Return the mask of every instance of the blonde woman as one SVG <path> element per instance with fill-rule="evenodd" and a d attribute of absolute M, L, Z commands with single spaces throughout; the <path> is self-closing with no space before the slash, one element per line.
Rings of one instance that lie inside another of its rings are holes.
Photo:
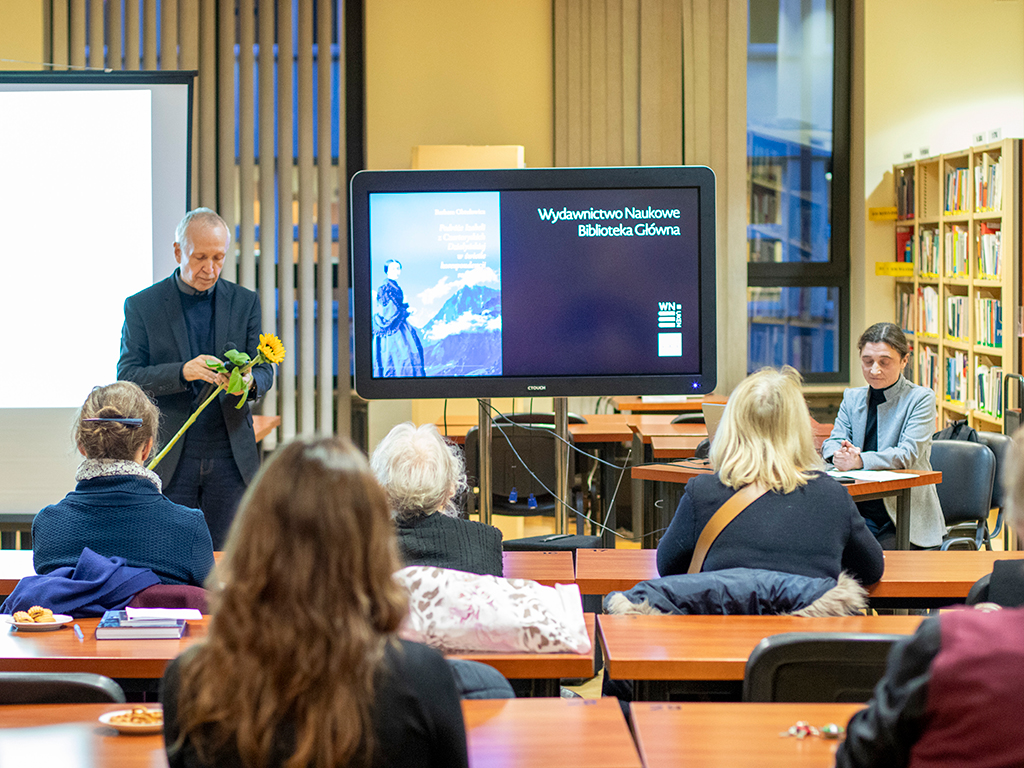
<path fill-rule="evenodd" d="M 764 369 L 748 377 L 732 392 L 711 448 L 711 461 L 717 472 L 691 480 L 656 554 L 660 576 L 687 572 L 699 534 L 712 516 L 735 492 L 755 482 L 767 489 L 722 531 L 708 552 L 702 570 L 711 571 L 733 568 L 765 569 L 817 578 L 837 578 L 844 569 L 866 586 L 880 580 L 884 566 L 882 550 L 868 530 L 848 492 L 840 484 L 823 473 L 822 462 L 814 446 L 808 410 L 800 389 L 800 376 L 794 369 L 787 367 L 781 370 Z"/>
<path fill-rule="evenodd" d="M 452 674 L 442 655 L 426 646 L 399 640 L 395 634 L 407 608 L 407 596 L 391 575 L 399 567 L 389 507 L 362 454 L 345 438 L 298 440 L 276 451 L 244 496 L 218 570 L 208 639 L 171 663 L 165 675 L 162 691 L 167 751 L 171 768 L 207 766 L 359 766 L 419 768 L 468 765 L 464 726 Z"/>

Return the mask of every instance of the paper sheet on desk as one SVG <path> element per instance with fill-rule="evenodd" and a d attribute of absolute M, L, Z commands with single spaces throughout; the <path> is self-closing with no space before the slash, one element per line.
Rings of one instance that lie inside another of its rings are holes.
<path fill-rule="evenodd" d="M 827 474 L 834 478 L 849 478 L 854 480 L 878 482 L 918 476 L 915 474 L 904 472 L 896 472 L 884 470 L 852 470 L 848 471 L 830 470 Z"/>
<path fill-rule="evenodd" d="M 145 608 L 138 608 L 126 607 L 128 620 L 151 620 L 162 619 L 201 620 L 202 616 L 201 611 L 194 609 Z"/>

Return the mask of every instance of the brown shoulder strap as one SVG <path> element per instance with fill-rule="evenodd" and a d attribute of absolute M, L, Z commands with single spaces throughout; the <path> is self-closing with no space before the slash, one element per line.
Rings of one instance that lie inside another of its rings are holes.
<path fill-rule="evenodd" d="M 748 506 L 768 491 L 757 482 L 746 486 L 734 494 L 715 512 L 699 535 L 688 571 L 689 574 L 699 573 L 707 553 L 713 543 L 724 528 Z"/>

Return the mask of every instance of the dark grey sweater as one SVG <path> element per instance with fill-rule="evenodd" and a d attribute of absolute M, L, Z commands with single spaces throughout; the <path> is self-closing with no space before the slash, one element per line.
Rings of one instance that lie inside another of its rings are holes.
<path fill-rule="evenodd" d="M 399 551 L 405 565 L 423 565 L 448 568 L 484 575 L 503 576 L 502 551 L 502 534 L 497 528 L 473 521 L 450 517 L 437 512 L 429 515 L 396 518 Z"/>

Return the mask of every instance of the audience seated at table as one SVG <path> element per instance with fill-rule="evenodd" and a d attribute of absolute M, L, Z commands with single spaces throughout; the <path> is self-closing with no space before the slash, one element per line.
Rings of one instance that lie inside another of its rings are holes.
<path fill-rule="evenodd" d="M 212 599 L 212 616 L 206 641 L 183 654 L 168 667 L 162 687 L 167 752 L 172 767 L 249 765 L 278 766 L 467 766 L 467 750 L 461 710 L 452 673 L 440 652 L 396 637 L 407 608 L 406 593 L 391 576 L 399 566 L 388 503 L 361 453 L 344 437 L 297 440 L 275 451 L 245 495 L 231 528 Z"/>
<path fill-rule="evenodd" d="M 60 567 L 74 567 L 86 547 L 105 557 L 122 556 L 128 566 L 150 568 L 163 583 L 202 585 L 214 563 L 211 537 L 202 512 L 174 503 L 161 494 L 161 479 L 143 465 L 153 450 L 160 417 L 159 410 L 138 385 L 130 382 L 118 382 L 92 390 L 76 417 L 74 437 L 78 450 L 85 458 L 76 472 L 76 488 L 58 503 L 44 508 L 35 516 L 32 528 L 35 571 L 45 575 Z"/>
<path fill-rule="evenodd" d="M 839 768 L 866 768 L 870 766 L 956 766 L 960 768 L 997 768 L 1024 765 L 1024 741 L 1020 737 L 1020 713 L 1024 708 L 1024 607 L 992 611 L 956 610 L 924 621 L 915 634 L 898 643 L 890 653 L 887 670 L 867 707 L 850 719 L 845 743 L 838 750 L 836 764 Z M 1024 429 L 1015 434 L 1006 473 L 1007 518 L 1011 527 L 1019 532 L 1024 524 Z"/>
<path fill-rule="evenodd" d="M 432 423 L 416 427 L 410 422 L 394 427 L 373 452 L 370 465 L 386 494 L 394 516 L 400 554 L 405 565 L 423 565 L 449 568 L 484 575 L 503 576 L 502 535 L 496 527 L 459 518 L 455 500 L 467 487 L 462 454 L 458 448 L 445 442 Z"/>
<path fill-rule="evenodd" d="M 868 530 L 847 490 L 822 472 L 822 461 L 815 451 L 808 410 L 800 390 L 800 376 L 789 366 L 781 370 L 764 369 L 746 378 L 731 394 L 711 448 L 711 461 L 716 473 L 696 477 L 688 482 L 683 497 L 657 551 L 658 572 L 663 576 L 687 573 L 699 535 L 714 513 L 738 491 L 756 482 L 767 492 L 752 502 L 719 535 L 708 551 L 702 571 L 714 571 L 736 568 L 760 569 L 817 578 L 837 579 L 844 570 L 866 586 L 880 580 L 884 566 L 882 549 Z"/>
<path fill-rule="evenodd" d="M 842 471 L 862 469 L 875 470 L 908 469 L 930 471 L 931 442 L 936 420 L 936 398 L 932 389 L 913 384 L 902 375 L 909 358 L 909 346 L 901 327 L 892 323 L 876 323 L 863 333 L 858 342 L 863 375 L 869 386 L 846 389 L 830 438 L 822 444 L 822 457 Z M 946 530 L 935 485 L 911 488 L 910 541 L 915 548 L 939 547 Z M 885 549 L 895 549 L 895 524 L 896 502 L 894 498 L 861 502 L 858 506 L 870 529 Z"/>

